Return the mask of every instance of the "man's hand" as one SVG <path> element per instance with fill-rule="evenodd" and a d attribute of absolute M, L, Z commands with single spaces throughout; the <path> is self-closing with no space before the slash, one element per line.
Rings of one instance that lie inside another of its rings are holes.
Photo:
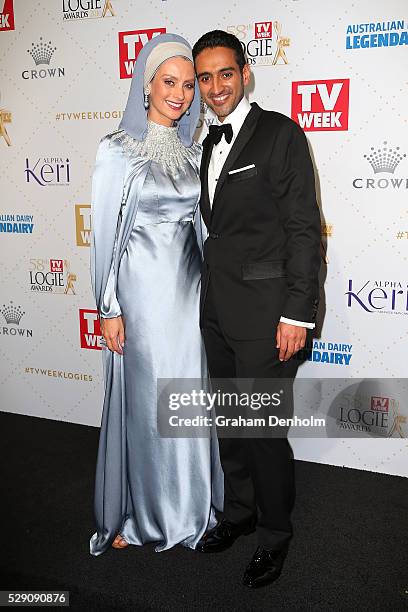
<path fill-rule="evenodd" d="M 100 319 L 101 327 L 101 331 L 104 338 L 107 344 L 107 347 L 112 351 L 122 355 L 123 353 L 122 347 L 124 343 L 125 339 L 124 326 L 123 321 L 121 316 L 118 317 L 105 319 L 101 317 Z"/>
<path fill-rule="evenodd" d="M 305 346 L 306 338 L 306 328 L 300 326 L 288 324 L 280 321 L 277 328 L 276 341 L 276 348 L 279 348 L 279 357 L 280 361 L 288 361 L 294 354 Z"/>

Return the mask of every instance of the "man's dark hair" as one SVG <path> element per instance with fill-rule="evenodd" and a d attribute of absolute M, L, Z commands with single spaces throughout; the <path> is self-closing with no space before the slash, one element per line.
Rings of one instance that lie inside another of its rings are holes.
<path fill-rule="evenodd" d="M 192 49 L 193 59 L 195 60 L 198 55 L 204 50 L 209 48 L 211 49 L 217 47 L 225 47 L 233 50 L 235 54 L 235 58 L 241 72 L 244 66 L 247 62 L 245 56 L 243 48 L 238 38 L 232 34 L 221 30 L 213 30 L 203 35 L 195 44 Z"/>

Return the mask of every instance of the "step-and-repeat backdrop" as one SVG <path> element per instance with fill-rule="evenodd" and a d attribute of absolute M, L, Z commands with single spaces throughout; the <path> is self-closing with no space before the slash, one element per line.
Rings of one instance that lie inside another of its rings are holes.
<path fill-rule="evenodd" d="M 408 476 L 408 443 L 407 394 L 404 377 L 407 370 L 408 278 L 407 268 L 408 236 L 407 203 L 408 186 L 407 91 L 408 14 L 404 0 L 365 0 L 341 3 L 318 0 L 195 2 L 184 0 L 34 0 L 0 0 L 0 246 L 0 354 L 1 410 L 98 426 L 100 421 L 102 396 L 102 367 L 99 328 L 90 284 L 89 267 L 91 173 L 99 140 L 118 126 L 127 98 L 132 73 L 139 52 L 148 39 L 167 31 L 181 34 L 193 43 L 204 32 L 218 27 L 236 35 L 244 45 L 253 74 L 248 96 L 263 107 L 289 115 L 305 129 L 316 170 L 316 183 L 322 221 L 322 292 L 319 327 L 306 363 L 300 369 L 299 377 L 317 379 L 311 393 L 321 398 L 322 379 L 341 379 L 341 406 L 327 439 L 293 439 L 297 458 Z M 213 118 L 206 112 L 201 116 L 200 138 Z"/>

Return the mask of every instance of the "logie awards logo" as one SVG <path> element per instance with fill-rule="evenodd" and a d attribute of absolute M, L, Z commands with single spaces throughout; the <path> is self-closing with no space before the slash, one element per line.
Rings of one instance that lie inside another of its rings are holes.
<path fill-rule="evenodd" d="M 0 107 L 0 135 L 5 141 L 5 143 L 9 146 L 11 146 L 11 141 L 8 133 L 6 128 L 6 124 L 12 122 L 12 115 L 10 111 Z"/>
<path fill-rule="evenodd" d="M 290 38 L 282 34 L 282 23 L 276 21 L 266 21 L 247 24 L 232 25 L 227 27 L 227 31 L 236 36 L 240 41 L 249 63 L 252 67 L 286 65 L 289 63 L 285 49 L 290 46 Z"/>
<path fill-rule="evenodd" d="M 55 294 L 76 295 L 74 283 L 77 281 L 77 275 L 71 271 L 70 261 L 61 259 L 50 259 L 30 258 L 29 281 L 30 291 L 41 292 L 46 292 Z"/>
<path fill-rule="evenodd" d="M 62 5 L 64 20 L 71 20 L 97 18 L 115 17 L 115 13 L 112 4 L 112 0 L 63 0 Z"/>
<path fill-rule="evenodd" d="M 406 415 L 402 411 L 398 399 L 389 397 L 375 396 L 363 393 L 359 393 L 348 397 L 349 402 L 345 401 L 347 398 L 347 394 L 343 394 L 343 401 L 339 406 L 339 411 L 337 417 L 337 428 L 343 432 L 365 433 L 375 437 L 396 438 L 406 438 L 407 436 L 405 431 L 407 419 Z"/>

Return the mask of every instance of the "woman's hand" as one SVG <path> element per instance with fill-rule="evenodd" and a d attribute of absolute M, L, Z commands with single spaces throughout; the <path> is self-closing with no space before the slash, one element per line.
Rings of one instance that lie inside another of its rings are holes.
<path fill-rule="evenodd" d="M 117 317 L 105 319 L 101 317 L 100 319 L 101 329 L 102 334 L 106 342 L 107 346 L 110 350 L 119 354 L 123 356 L 123 352 L 122 348 L 124 344 L 125 340 L 124 324 L 123 323 L 122 316 Z"/>

